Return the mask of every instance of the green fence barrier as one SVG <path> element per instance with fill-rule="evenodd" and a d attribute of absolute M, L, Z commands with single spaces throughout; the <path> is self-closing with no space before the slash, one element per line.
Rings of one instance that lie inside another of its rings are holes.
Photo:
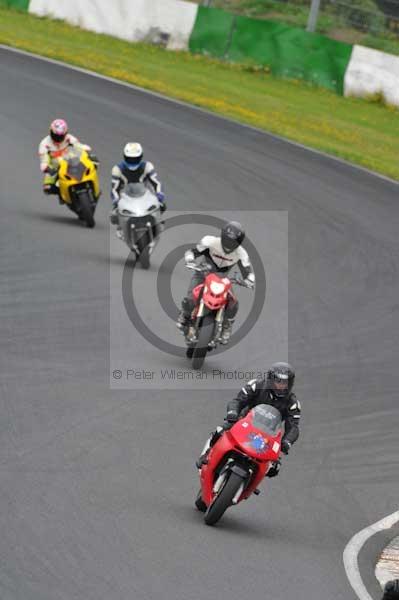
<path fill-rule="evenodd" d="M 14 8 L 25 11 L 28 11 L 30 0 L 1 0 L 0 3 L 0 9 L 1 7 L 10 8 Z"/>
<path fill-rule="evenodd" d="M 309 33 L 299 28 L 294 28 L 275 21 L 258 20 L 245 17 L 234 16 L 217 9 L 201 7 L 198 12 L 197 18 L 190 42 L 190 51 L 209 54 L 236 62 L 257 64 L 269 67 L 274 75 L 293 79 L 302 79 L 343 94 L 344 76 L 352 51 L 351 45 L 335 41 L 321 35 Z"/>
<path fill-rule="evenodd" d="M 211 8 L 199 7 L 198 10 L 195 24 L 189 42 L 189 48 L 191 52 L 198 53 L 209 54 L 216 57 L 223 58 L 229 48 L 232 29 L 235 19 L 233 15 L 222 10 Z"/>

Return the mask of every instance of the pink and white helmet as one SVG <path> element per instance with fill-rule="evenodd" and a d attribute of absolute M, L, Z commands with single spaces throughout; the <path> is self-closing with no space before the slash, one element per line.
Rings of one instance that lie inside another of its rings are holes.
<path fill-rule="evenodd" d="M 52 139 L 55 143 L 59 143 L 63 142 L 68 132 L 68 126 L 66 121 L 62 119 L 55 119 L 50 126 L 50 135 Z"/>

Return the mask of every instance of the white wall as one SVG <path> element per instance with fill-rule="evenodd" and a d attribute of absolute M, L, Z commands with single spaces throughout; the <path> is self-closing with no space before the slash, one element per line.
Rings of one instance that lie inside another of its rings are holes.
<path fill-rule="evenodd" d="M 344 84 L 344 92 L 345 96 L 353 96 L 362 97 L 377 93 L 382 93 L 389 104 L 399 106 L 399 57 L 368 48 L 354 45 L 350 61 L 345 75 Z"/>
<path fill-rule="evenodd" d="M 29 13 L 61 19 L 85 29 L 99 33 L 103 33 L 129 41 L 142 41 L 148 39 L 148 34 L 158 31 L 169 35 L 168 49 L 187 49 L 189 40 L 196 18 L 198 5 L 181 0 L 30 0 Z M 354 45 L 344 80 L 344 95 L 362 97 L 381 92 L 388 103 L 399 106 L 399 57 L 368 48 Z"/>
<path fill-rule="evenodd" d="M 168 49 L 186 49 L 196 18 L 198 5 L 180 0 L 30 0 L 29 12 L 42 16 L 47 16 L 64 20 L 72 24 L 94 32 L 107 34 L 130 41 L 143 41 L 151 30 L 155 28 L 170 35 Z"/>

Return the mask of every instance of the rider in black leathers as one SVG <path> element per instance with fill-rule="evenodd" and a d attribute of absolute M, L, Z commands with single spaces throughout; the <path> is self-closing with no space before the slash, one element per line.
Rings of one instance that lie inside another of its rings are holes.
<path fill-rule="evenodd" d="M 255 379 L 250 381 L 241 389 L 236 398 L 228 403 L 224 427 L 218 427 L 208 440 L 196 465 L 199 469 L 206 463 L 208 452 L 225 430 L 230 428 L 237 420 L 258 404 L 269 404 L 280 410 L 285 426 L 285 431 L 280 448 L 284 454 L 288 454 L 291 447 L 299 437 L 299 423 L 301 416 L 301 406 L 292 390 L 296 373 L 288 363 L 278 362 L 273 365 L 269 371 L 266 379 Z M 273 465 L 266 475 L 272 477 L 278 475 L 280 468 L 280 460 Z"/>

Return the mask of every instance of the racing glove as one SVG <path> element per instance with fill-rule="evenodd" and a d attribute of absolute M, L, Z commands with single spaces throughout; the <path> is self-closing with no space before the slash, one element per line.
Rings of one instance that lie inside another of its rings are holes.
<path fill-rule="evenodd" d="M 229 410 L 227 413 L 225 420 L 229 423 L 234 423 L 238 421 L 238 417 L 237 413 L 233 410 Z"/>
<path fill-rule="evenodd" d="M 245 279 L 244 281 L 247 288 L 250 289 L 254 289 L 255 285 L 254 281 L 253 280 Z"/>
<path fill-rule="evenodd" d="M 165 199 L 165 194 L 162 192 L 158 192 L 156 193 L 157 199 L 160 201 L 158 202 L 164 203 Z"/>
<path fill-rule="evenodd" d="M 253 272 L 250 272 L 247 276 L 244 281 L 247 287 L 247 288 L 252 289 L 255 287 L 255 276 Z"/>
<path fill-rule="evenodd" d="M 186 265 L 190 265 L 194 263 L 195 259 L 194 254 L 192 251 L 193 250 L 187 250 L 184 255 L 184 258 Z"/>
<path fill-rule="evenodd" d="M 96 167 L 98 166 L 100 162 L 97 155 L 96 154 L 92 152 L 88 152 L 89 159 L 94 163 Z"/>
<path fill-rule="evenodd" d="M 281 451 L 286 455 L 288 455 L 291 447 L 293 445 L 288 440 L 284 439 L 283 439 L 281 443 Z"/>

